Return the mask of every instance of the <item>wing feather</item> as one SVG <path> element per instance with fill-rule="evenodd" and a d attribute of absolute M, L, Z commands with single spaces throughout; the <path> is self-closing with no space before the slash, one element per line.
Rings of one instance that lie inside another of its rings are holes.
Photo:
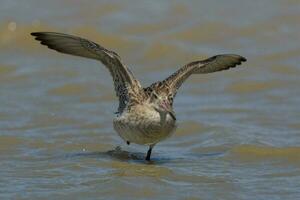
<path fill-rule="evenodd" d="M 229 69 L 241 64 L 241 63 L 246 61 L 246 58 L 243 57 L 235 54 L 224 54 L 222 55 L 217 55 L 204 60 L 192 62 L 182 67 L 163 81 L 165 87 L 169 87 L 172 94 L 175 96 L 177 91 L 184 81 L 192 74 L 200 74 L 211 73 L 215 72 Z"/>
<path fill-rule="evenodd" d="M 42 43 L 42 45 L 46 45 L 49 48 L 57 51 L 62 53 L 94 59 L 101 61 L 109 70 L 113 78 L 116 94 L 119 98 L 119 105 L 118 112 L 121 113 L 130 101 L 133 96 L 137 96 L 142 89 L 142 88 L 138 80 L 134 78 L 132 72 L 122 63 L 120 58 L 118 54 L 112 51 L 106 49 L 100 45 L 86 39 L 71 35 L 61 33 L 49 32 L 35 32 L 30 34 L 36 37 L 34 38 Z"/>

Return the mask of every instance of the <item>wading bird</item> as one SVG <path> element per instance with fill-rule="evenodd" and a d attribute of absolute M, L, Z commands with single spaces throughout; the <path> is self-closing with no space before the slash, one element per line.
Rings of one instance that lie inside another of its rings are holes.
<path fill-rule="evenodd" d="M 100 45 L 86 39 L 61 33 L 49 32 L 35 32 L 30 34 L 34 36 L 36 40 L 41 41 L 41 44 L 59 52 L 98 60 L 107 67 L 113 79 L 116 95 L 119 99 L 119 107 L 113 122 L 114 128 L 121 138 L 129 144 L 134 143 L 144 145 L 148 145 L 149 149 L 145 159 L 149 161 L 153 147 L 159 142 L 172 135 L 176 128 L 176 117 L 173 108 L 173 102 L 176 95 L 177 91 L 184 81 L 192 74 L 202 74 L 225 70 L 235 67 L 246 61 L 244 57 L 233 54 L 229 54 L 217 55 L 204 60 L 196 61 L 186 64 L 164 80 L 153 83 L 149 87 L 143 88 L 138 80 L 134 76 L 127 66 L 123 64 L 118 54 L 105 48 Z"/>

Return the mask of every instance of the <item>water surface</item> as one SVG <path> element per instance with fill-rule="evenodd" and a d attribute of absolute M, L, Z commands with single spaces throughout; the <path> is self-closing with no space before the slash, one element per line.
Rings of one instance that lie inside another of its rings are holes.
<path fill-rule="evenodd" d="M 3 0 L 0 4 L 0 141 L 0 199 L 7 199 L 292 199 L 298 199 L 300 195 L 300 88 L 300 56 L 299 34 L 300 2 L 291 0 L 287 1 L 271 0 L 241 2 L 236 0 L 224 1 L 164 1 L 91 1 L 87 2 L 66 0 L 43 1 L 31 0 L 27 1 Z M 179 127 L 174 136 L 154 147 L 153 162 L 148 163 L 143 160 L 147 147 L 134 145 L 127 146 L 113 130 L 112 120 L 118 105 L 108 71 L 96 61 L 59 54 L 40 45 L 28 34 L 33 31 L 56 31 L 74 34 L 91 39 L 117 52 L 145 86 L 164 78 L 186 63 L 222 53 L 236 53 L 244 56 L 249 60 L 240 67 L 219 73 L 193 76 L 181 88 L 175 100 L 175 105 Z"/>

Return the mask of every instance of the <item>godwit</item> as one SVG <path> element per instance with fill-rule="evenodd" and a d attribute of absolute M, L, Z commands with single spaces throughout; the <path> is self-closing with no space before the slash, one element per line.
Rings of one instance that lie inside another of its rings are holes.
<path fill-rule="evenodd" d="M 128 144 L 133 143 L 150 146 L 145 159 L 149 161 L 153 147 L 159 142 L 170 136 L 176 130 L 176 117 L 173 108 L 173 102 L 176 95 L 177 91 L 184 81 L 192 74 L 202 74 L 215 72 L 235 67 L 246 61 L 244 57 L 233 54 L 229 54 L 217 55 L 204 60 L 191 62 L 185 65 L 164 80 L 156 82 L 148 87 L 143 88 L 138 80 L 134 76 L 127 66 L 123 64 L 118 54 L 103 47 L 89 40 L 74 36 L 61 33 L 47 32 L 35 32 L 30 34 L 44 45 L 59 52 L 73 55 L 95 59 L 101 61 L 107 68 L 112 76 L 116 94 L 119 99 L 119 107 L 113 122 L 114 128 L 123 140 Z"/>

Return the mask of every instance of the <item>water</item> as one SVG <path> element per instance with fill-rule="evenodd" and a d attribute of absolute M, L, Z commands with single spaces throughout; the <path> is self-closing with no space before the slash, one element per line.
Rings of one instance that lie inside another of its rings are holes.
<path fill-rule="evenodd" d="M 87 2 L 66 0 L 44 1 L 31 0 L 24 2 L 8 0 L 2 0 L 0 8 L 0 151 L 0 199 L 233 199 L 300 199 L 300 175 L 300 111 L 299 66 L 300 4 L 297 0 L 281 1 L 268 0 L 258 1 L 172 1 L 91 1 Z M 111 77 L 105 68 L 96 61 L 59 54 L 40 45 L 28 34 L 33 31 L 58 31 L 83 36 L 119 53 L 125 62 L 145 86 L 164 78 L 181 66 L 191 61 L 222 53 L 236 53 L 244 56 L 249 60 L 240 67 L 219 73 L 193 76 L 181 88 L 175 100 L 175 106 L 179 127 L 174 136 L 154 147 L 153 160 L 150 164 L 143 160 L 148 147 L 134 145 L 127 146 L 113 130 L 112 120 L 118 104 L 113 92 Z"/>

